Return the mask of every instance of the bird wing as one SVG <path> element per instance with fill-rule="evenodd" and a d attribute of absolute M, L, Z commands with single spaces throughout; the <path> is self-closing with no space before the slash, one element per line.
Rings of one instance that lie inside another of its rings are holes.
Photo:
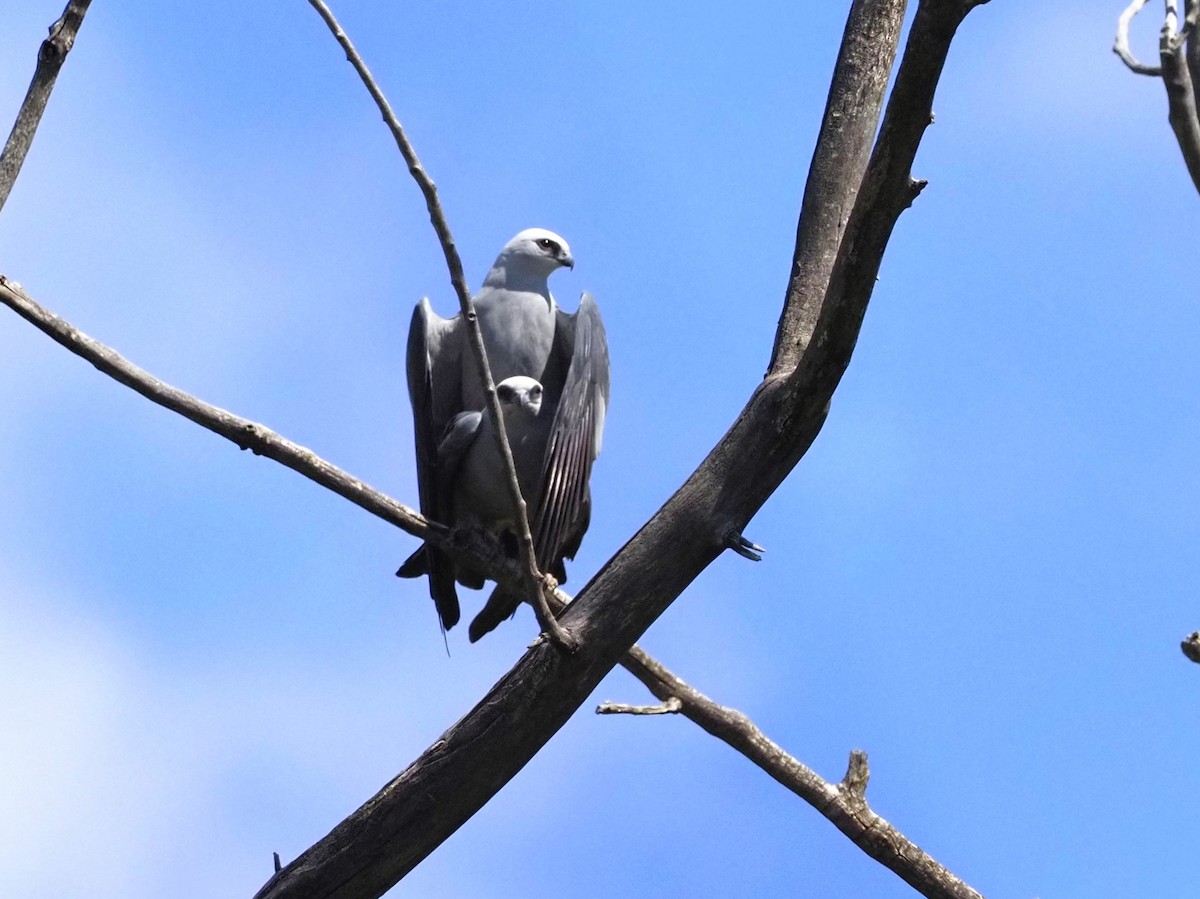
<path fill-rule="evenodd" d="M 410 399 L 413 410 L 417 476 L 421 513 L 430 519 L 446 523 L 450 496 L 444 488 L 447 478 L 439 476 L 438 446 L 448 426 L 461 409 L 462 341 L 461 317 L 443 319 L 433 311 L 427 299 L 423 299 L 415 308 L 409 332 L 407 354 L 407 376 Z M 443 630 L 448 630 L 459 620 L 460 612 L 454 581 L 454 564 L 447 555 L 427 544 L 423 549 L 424 563 L 423 570 L 429 574 L 430 595 L 434 600 Z M 397 573 L 408 576 L 420 575 L 422 568 L 419 560 L 421 549 Z"/>
<path fill-rule="evenodd" d="M 577 313 L 557 312 L 554 353 L 563 361 L 566 375 L 547 445 L 542 469 L 542 492 L 532 523 L 538 566 L 564 576 L 562 557 L 573 558 L 590 518 L 590 496 L 588 485 L 593 462 L 600 450 L 609 395 L 610 373 L 606 335 L 597 305 L 591 295 L 584 292 Z"/>

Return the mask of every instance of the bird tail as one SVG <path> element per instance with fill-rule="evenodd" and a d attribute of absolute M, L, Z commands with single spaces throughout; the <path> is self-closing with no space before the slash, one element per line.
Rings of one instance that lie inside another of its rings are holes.
<path fill-rule="evenodd" d="M 455 584 L 455 570 L 453 562 L 443 553 L 438 552 L 427 545 L 422 545 L 397 569 L 396 576 L 406 578 L 416 578 L 428 574 L 429 578 L 430 594 L 435 603 L 443 633 L 451 628 L 459 621 L 460 609 Z"/>
<path fill-rule="evenodd" d="M 493 591 L 484 607 L 471 623 L 468 634 L 470 642 L 475 643 L 482 637 L 494 629 L 505 620 L 513 616 L 521 602 L 520 596 L 509 592 L 502 587 L 497 586 Z"/>
<path fill-rule="evenodd" d="M 404 562 L 396 572 L 396 577 L 407 578 L 416 578 L 428 573 L 429 569 L 428 558 L 425 546 L 422 545 Z"/>

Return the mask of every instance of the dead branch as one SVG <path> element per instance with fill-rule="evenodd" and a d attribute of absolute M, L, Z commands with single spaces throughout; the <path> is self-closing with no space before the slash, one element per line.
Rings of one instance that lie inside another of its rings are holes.
<path fill-rule="evenodd" d="M 0 155 L 0 210 L 2 210 L 24 163 L 59 73 L 72 47 L 91 0 L 70 0 L 61 17 L 49 28 L 49 36 L 40 46 L 34 75 L 4 148 Z"/>
<path fill-rule="evenodd" d="M 1137 74 L 1157 77 L 1162 74 L 1161 67 L 1141 63 L 1133 54 L 1129 44 L 1129 31 L 1132 20 L 1145 6 L 1149 0 L 1133 0 L 1119 16 L 1113 50 L 1131 71 Z"/>
<path fill-rule="evenodd" d="M 1168 97 L 1168 120 L 1195 188 L 1200 192 L 1200 119 L 1197 109 L 1200 104 L 1197 93 L 1200 88 L 1200 42 L 1195 38 L 1200 11 L 1200 0 L 1185 0 L 1183 23 L 1179 23 L 1178 0 L 1165 0 L 1165 14 L 1159 37 L 1160 66 L 1152 66 L 1139 62 L 1129 49 L 1129 30 L 1132 19 L 1145 5 L 1148 0 L 1133 0 L 1119 17 L 1113 49 L 1130 71 L 1140 74 L 1161 77 Z"/>
<path fill-rule="evenodd" d="M 16 282 L 0 275 L 0 301 L 64 347 L 89 362 L 101 371 L 155 403 L 176 413 L 254 453 L 274 460 L 312 480 L 410 534 L 453 550 L 449 529 L 424 517 L 336 467 L 306 448 L 290 441 L 265 426 L 240 417 L 212 405 L 161 381 L 35 302 Z"/>
<path fill-rule="evenodd" d="M 309 450 L 286 439 L 266 427 L 217 408 L 164 383 L 38 305 L 19 286 L 0 275 L 0 300 L 49 336 L 105 373 L 151 400 L 259 455 L 275 460 L 402 529 L 457 554 L 470 556 L 474 564 L 493 578 L 515 586 L 520 577 L 520 568 L 491 545 L 468 542 L 474 534 L 451 532 L 327 462 Z M 818 787 L 819 777 L 811 773 L 806 790 L 795 785 L 798 773 L 810 770 L 781 750 L 765 752 L 760 748 L 774 746 L 745 716 L 713 703 L 635 645 L 620 662 L 664 702 L 656 707 L 608 705 L 601 710 L 609 713 L 656 714 L 679 712 L 743 754 L 777 780 L 814 805 L 866 851 L 911 883 L 927 870 L 945 870 L 896 831 L 884 842 L 861 843 L 870 829 L 852 833 L 835 813 L 841 806 L 823 801 L 828 798 Z M 570 597 L 558 590 L 550 598 L 558 615 L 570 601 Z M 718 729 L 711 723 L 721 719 L 738 724 Z M 866 818 L 842 816 L 851 821 L 870 821 Z M 968 896 L 972 893 L 947 893 L 939 895 Z"/>
<path fill-rule="evenodd" d="M 868 774 L 866 753 L 852 751 L 846 777 L 838 784 L 828 782 L 768 738 L 743 712 L 720 705 L 690 686 L 635 646 L 628 653 L 621 664 L 643 682 L 664 705 L 637 712 L 645 707 L 604 704 L 596 712 L 632 711 L 642 714 L 657 714 L 675 710 L 736 750 L 821 813 L 867 854 L 893 871 L 924 896 L 935 899 L 982 899 L 981 895 L 949 871 L 868 806 L 865 796 Z"/>

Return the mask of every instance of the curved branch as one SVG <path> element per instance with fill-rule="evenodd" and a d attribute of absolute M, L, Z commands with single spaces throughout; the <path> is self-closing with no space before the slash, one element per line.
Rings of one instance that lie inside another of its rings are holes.
<path fill-rule="evenodd" d="M 1137 74 L 1157 77 L 1163 73 L 1160 67 L 1145 64 L 1136 59 L 1130 48 L 1129 41 L 1129 31 L 1133 17 L 1144 8 L 1149 0 L 1133 0 L 1119 16 L 1113 50 L 1130 70 Z"/>
<path fill-rule="evenodd" d="M 19 174 L 31 145 L 59 73 L 72 47 L 91 0 L 70 0 L 61 17 L 49 28 L 49 36 L 40 46 L 34 76 L 0 157 L 0 210 L 2 210 Z"/>
<path fill-rule="evenodd" d="M 472 299 L 466 284 L 462 264 L 437 193 L 436 186 L 423 167 L 401 124 L 362 58 L 326 3 L 321 0 L 308 0 L 321 17 L 345 52 L 348 59 L 374 100 L 425 200 L 431 222 L 443 251 L 451 279 L 469 335 L 471 348 L 477 362 L 489 412 L 495 422 L 502 424 L 504 420 Z M 526 504 L 522 495 L 505 426 L 493 427 L 497 448 L 507 472 L 507 488 L 518 526 L 518 536 L 524 583 L 522 592 L 531 597 L 541 628 L 560 646 L 573 650 L 576 641 L 554 618 L 547 605 L 544 590 L 545 580 L 537 565 Z"/>

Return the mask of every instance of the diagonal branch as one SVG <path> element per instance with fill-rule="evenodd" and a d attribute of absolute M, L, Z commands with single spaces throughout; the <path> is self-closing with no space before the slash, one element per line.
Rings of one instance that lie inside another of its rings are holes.
<path fill-rule="evenodd" d="M 865 753 L 854 751 L 846 778 L 839 784 L 828 782 L 768 738 L 744 713 L 721 705 L 694 689 L 636 646 L 627 653 L 621 664 L 648 687 L 664 705 L 650 708 L 606 704 L 597 709 L 598 713 L 626 712 L 648 714 L 678 712 L 743 755 L 826 817 L 869 856 L 880 862 L 929 899 L 983 899 L 980 895 L 872 810 L 866 802 L 867 763 Z"/>
<path fill-rule="evenodd" d="M 209 404 L 161 381 L 36 303 L 17 283 L 0 274 L 0 301 L 64 347 L 89 362 L 101 371 L 150 400 L 247 449 L 280 463 L 409 533 L 450 550 L 458 548 L 449 528 L 426 519 L 418 513 L 374 489 L 301 446 L 290 441 L 266 427 Z"/>
<path fill-rule="evenodd" d="M 754 392 L 739 418 L 687 482 L 583 589 L 561 619 L 581 641 L 577 652 L 567 655 L 537 642 L 477 705 L 379 793 L 269 881 L 257 895 L 263 899 L 321 896 L 370 897 L 382 895 L 484 805 L 560 728 L 637 638 L 723 549 L 731 527 L 739 531 L 811 446 L 852 352 L 887 240 L 901 211 L 911 203 L 919 188 L 908 172 L 930 117 L 933 94 L 957 27 L 978 2 L 971 0 L 925 0 L 918 9 L 883 127 L 845 233 L 812 337 L 791 375 L 770 375 Z M 882 7 L 878 15 L 903 16 L 903 0 Z M 877 64 L 889 68 L 892 57 L 886 46 L 878 46 Z"/>
<path fill-rule="evenodd" d="M 31 145 L 59 73 L 72 47 L 91 0 L 70 0 L 61 17 L 49 28 L 49 37 L 40 45 L 35 73 L 8 139 L 0 156 L 0 210 L 2 210 L 19 174 Z"/>
<path fill-rule="evenodd" d="M 556 644 L 568 649 L 574 649 L 575 640 L 550 614 L 543 588 L 546 582 L 537 565 L 527 507 L 521 492 L 503 418 L 482 335 L 470 293 L 466 285 L 462 264 L 437 193 L 436 186 L 422 165 L 401 124 L 362 58 L 326 3 L 321 0 L 309 0 L 335 37 L 375 102 L 425 200 L 431 222 L 443 251 L 450 276 L 469 335 L 471 348 L 477 362 L 489 412 L 495 422 L 496 443 L 507 473 L 507 487 L 517 523 L 521 562 L 524 569 L 524 592 L 530 597 L 540 625 Z"/>
<path fill-rule="evenodd" d="M 872 141 L 878 122 L 890 65 L 879 65 L 881 49 L 889 60 L 894 57 L 903 19 L 879 14 L 889 3 L 869 2 L 851 6 L 803 196 L 784 309 L 779 322 L 769 373 L 774 374 L 793 370 L 812 337 L 845 228 L 869 160 Z"/>
<path fill-rule="evenodd" d="M 0 275 L 0 303 L 5 304 L 63 346 L 138 393 L 253 452 L 275 460 L 411 534 L 453 552 L 466 555 L 491 578 L 514 586 L 520 581 L 520 568 L 491 545 L 466 542 L 474 537 L 473 532 L 457 533 L 430 521 L 317 456 L 263 426 L 206 403 L 164 383 L 37 304 L 16 284 Z M 656 712 L 643 709 L 642 714 L 679 711 L 743 754 L 777 780 L 800 795 L 841 828 L 855 842 L 910 883 L 927 870 L 945 870 L 895 830 L 880 830 L 871 817 L 849 815 L 840 803 L 815 803 L 811 797 L 825 796 L 817 787 L 804 792 L 791 784 L 796 770 L 809 771 L 781 750 L 766 752 L 761 748 L 774 745 L 745 718 L 708 700 L 635 645 L 620 663 L 665 702 Z M 741 726 L 718 730 L 705 723 L 723 714 L 736 716 Z M 557 590 L 549 597 L 558 615 L 571 599 Z M 888 840 L 867 842 L 868 834 L 887 833 Z M 956 899 L 971 893 L 946 893 Z M 632 712 L 631 706 L 611 710 Z M 843 826 L 842 818 L 858 830 Z"/>

